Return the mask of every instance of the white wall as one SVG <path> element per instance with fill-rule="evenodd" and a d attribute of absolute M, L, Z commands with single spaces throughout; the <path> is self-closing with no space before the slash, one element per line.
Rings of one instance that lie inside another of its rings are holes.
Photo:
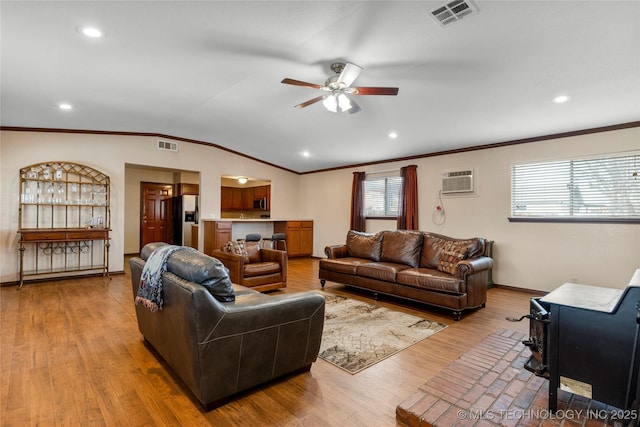
<path fill-rule="evenodd" d="M 298 176 L 209 146 L 181 142 L 178 154 L 156 150 L 156 137 L 145 137 L 2 131 L 0 138 L 0 282 L 17 281 L 18 267 L 17 225 L 19 168 L 38 162 L 61 160 L 87 164 L 109 175 L 112 183 L 112 222 L 111 271 L 122 271 L 125 248 L 125 233 L 138 232 L 132 224 L 140 222 L 137 215 L 139 201 L 130 202 L 130 192 L 139 192 L 138 184 L 125 183 L 125 163 L 200 172 L 201 216 L 220 215 L 220 175 L 243 175 L 271 179 L 272 218 L 309 218 L 314 220 L 314 255 L 322 258 L 325 245 L 344 243 L 349 224 L 352 175 L 354 170 L 371 172 L 397 169 L 408 164 L 418 164 L 420 229 L 458 237 L 480 236 L 495 240 L 495 257 L 494 281 L 499 284 L 530 289 L 550 290 L 567 281 L 621 288 L 625 286 L 635 269 L 640 267 L 640 224 L 595 224 L 509 223 L 510 203 L 510 171 L 513 164 L 636 150 L 640 150 L 640 128 L 622 130 L 441 156 Z M 432 223 L 431 215 L 436 203 L 442 171 L 475 168 L 478 179 L 478 195 L 470 197 L 451 197 L 443 199 L 448 217 L 441 228 Z M 394 221 L 368 221 L 368 232 L 395 228 Z M 199 240 L 202 247 L 202 226 Z"/>
<path fill-rule="evenodd" d="M 139 200 L 139 185 L 125 185 L 125 164 L 132 164 L 196 172 L 200 173 L 200 204 L 202 217 L 220 216 L 220 175 L 237 175 L 254 176 L 271 179 L 272 191 L 272 217 L 298 217 L 298 187 L 299 179 L 297 175 L 209 146 L 178 141 L 179 149 L 177 153 L 157 150 L 155 137 L 33 132 L 1 131 L 0 136 L 0 282 L 12 282 L 18 279 L 19 262 L 18 249 L 18 235 L 19 169 L 34 163 L 50 161 L 69 161 L 88 165 L 110 176 L 111 182 L 111 223 L 110 272 L 123 271 L 125 247 L 125 233 L 133 232 L 132 224 L 139 223 L 139 216 L 130 214 L 139 208 L 139 202 L 133 207 L 129 200 Z M 127 194 L 137 193 L 137 198 L 127 200 Z M 153 181 L 156 175 L 150 173 L 148 181 Z M 202 248 L 202 227 L 200 227 L 200 245 Z"/>
<path fill-rule="evenodd" d="M 349 226 L 351 182 L 354 171 L 374 172 L 396 169 L 409 164 L 418 164 L 419 196 L 419 229 L 461 238 L 481 236 L 495 241 L 494 254 L 495 265 L 493 279 L 497 284 L 548 291 L 567 281 L 621 288 L 627 284 L 636 268 L 640 268 L 640 224 L 604 224 L 510 223 L 510 173 L 512 164 L 551 160 L 640 149 L 640 128 L 629 129 L 469 152 L 375 165 L 352 169 L 304 175 L 300 177 L 302 210 L 300 214 L 316 219 L 314 249 L 314 255 L 323 256 L 323 248 L 327 245 L 343 243 Z M 443 197 L 447 217 L 444 225 L 436 226 L 430 217 L 438 201 L 442 171 L 463 170 L 473 167 L 477 173 L 477 195 L 465 197 Z M 367 232 L 396 228 L 396 221 L 367 221 Z"/>

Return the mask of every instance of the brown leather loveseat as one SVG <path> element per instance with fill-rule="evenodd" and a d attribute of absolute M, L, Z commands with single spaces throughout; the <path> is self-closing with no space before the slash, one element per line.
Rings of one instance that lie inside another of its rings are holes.
<path fill-rule="evenodd" d="M 493 265 L 493 260 L 488 255 L 488 241 L 482 238 L 457 239 L 429 232 L 394 230 L 371 234 L 348 231 L 346 244 L 325 247 L 325 252 L 328 258 L 319 260 L 319 276 L 323 288 L 327 280 L 362 289 L 370 290 L 377 294 L 383 294 L 395 296 L 453 310 L 454 320 L 459 320 L 463 310 L 471 309 L 485 306 L 489 271 Z"/>
<path fill-rule="evenodd" d="M 324 322 L 325 297 L 316 292 L 302 292 L 270 296 L 230 282 L 226 268 L 216 259 L 195 251 L 180 250 L 171 254 L 167 261 L 167 271 L 161 275 L 163 308 L 153 312 L 143 305 L 135 305 L 139 330 L 147 341 L 175 372 L 205 409 L 209 410 L 225 402 L 233 395 L 286 374 L 310 369 L 319 352 Z M 133 298 L 137 295 L 144 266 L 152 252 L 165 243 L 150 243 L 142 249 L 141 256 L 130 258 Z"/>

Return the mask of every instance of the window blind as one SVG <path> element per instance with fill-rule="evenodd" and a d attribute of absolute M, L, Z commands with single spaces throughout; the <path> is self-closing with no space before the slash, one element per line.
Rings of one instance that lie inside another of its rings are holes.
<path fill-rule="evenodd" d="M 640 154 L 577 160 L 567 160 L 533 164 L 515 165 L 512 169 L 512 192 L 511 215 L 515 218 L 555 217 L 574 218 L 623 218 L 636 219 L 640 218 L 640 178 L 638 168 L 640 164 Z"/>
<path fill-rule="evenodd" d="M 380 176 L 379 174 L 373 175 L 367 175 L 365 179 L 365 217 L 390 217 L 397 218 L 400 199 L 400 194 L 402 187 L 402 179 L 399 174 Z"/>

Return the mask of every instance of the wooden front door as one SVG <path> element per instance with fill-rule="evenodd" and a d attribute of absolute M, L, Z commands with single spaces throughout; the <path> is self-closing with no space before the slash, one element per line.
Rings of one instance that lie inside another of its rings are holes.
<path fill-rule="evenodd" d="M 151 242 L 165 242 L 170 243 L 171 235 L 171 222 L 169 205 L 172 194 L 172 185 L 168 184 L 143 183 L 141 185 L 141 225 L 140 248 Z"/>

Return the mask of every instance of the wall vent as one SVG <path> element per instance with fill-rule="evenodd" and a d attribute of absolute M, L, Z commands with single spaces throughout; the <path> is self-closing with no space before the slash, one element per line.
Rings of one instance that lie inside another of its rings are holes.
<path fill-rule="evenodd" d="M 177 152 L 178 150 L 178 144 L 175 142 L 168 141 L 162 140 L 158 140 L 157 143 L 157 148 L 160 150 L 164 150 L 168 151 Z"/>
<path fill-rule="evenodd" d="M 429 12 L 432 17 L 443 27 L 456 22 L 466 16 L 472 15 L 478 12 L 477 8 L 467 0 L 455 0 L 453 1 L 447 2 Z"/>
<path fill-rule="evenodd" d="M 466 170 L 462 171 L 448 172 L 443 173 L 442 184 L 442 194 L 465 193 L 470 193 L 474 192 L 474 175 L 473 170 Z"/>

